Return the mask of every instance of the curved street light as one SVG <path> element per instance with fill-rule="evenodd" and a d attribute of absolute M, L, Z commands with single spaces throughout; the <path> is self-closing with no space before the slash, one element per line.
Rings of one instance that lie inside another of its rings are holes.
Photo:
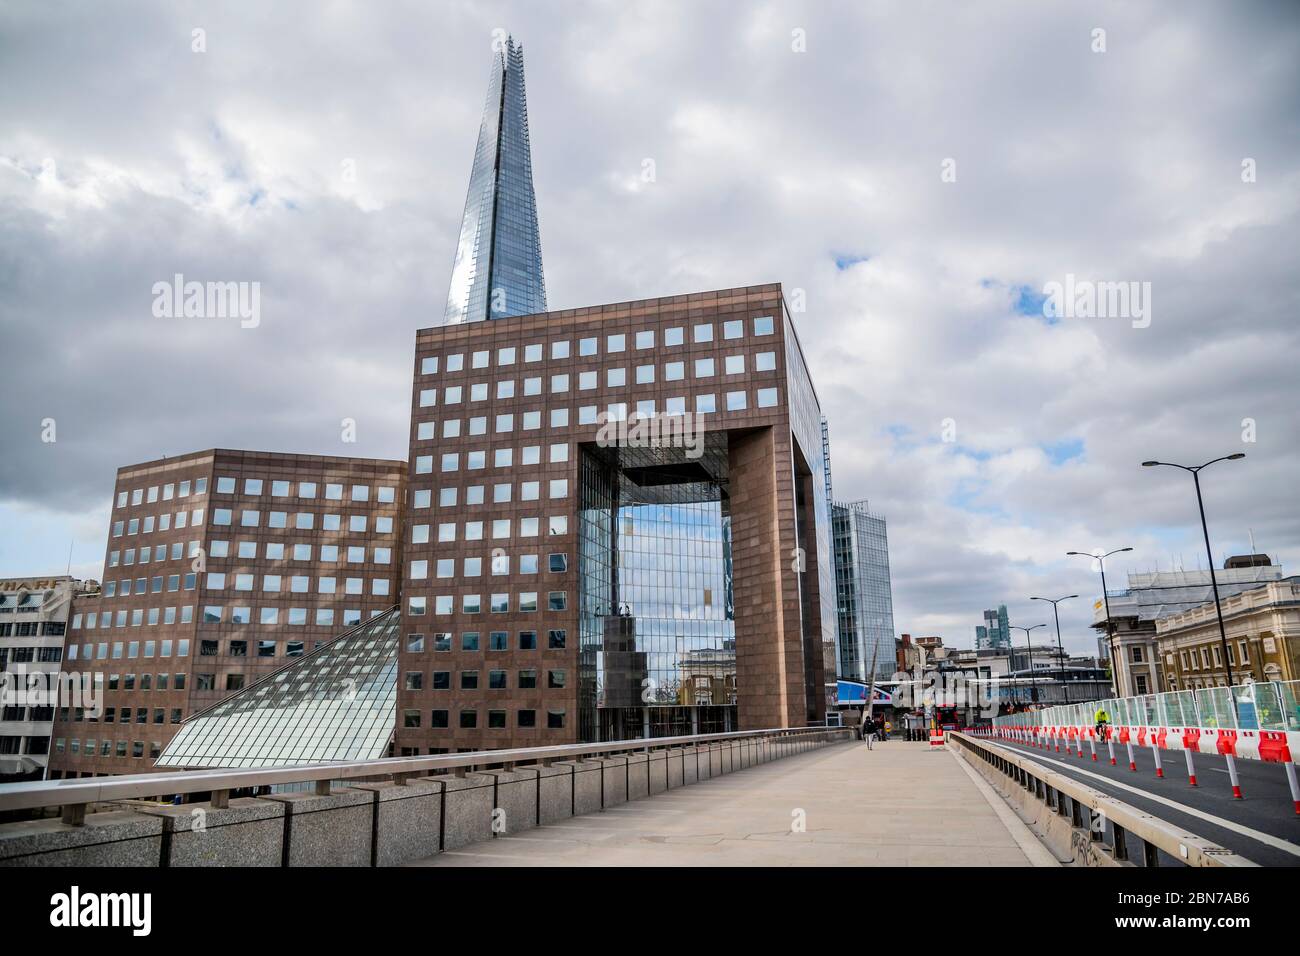
<path fill-rule="evenodd" d="M 1126 547 L 1103 553 L 1094 553 L 1075 551 L 1066 552 L 1067 556 L 1086 556 L 1098 562 L 1103 590 L 1103 598 L 1106 614 L 1108 641 L 1108 647 L 1111 658 L 1112 684 L 1117 696 L 1121 696 L 1118 679 L 1118 661 L 1115 649 L 1115 631 L 1109 608 L 1104 566 L 1104 559 L 1114 554 L 1133 551 L 1132 547 Z"/>
<path fill-rule="evenodd" d="M 1011 629 L 1019 629 L 1025 631 L 1028 653 L 1027 663 L 1030 671 L 1031 681 L 1031 685 L 1033 689 L 1032 698 L 1032 703 L 1038 703 L 1038 694 L 1035 675 L 1034 677 L 1032 658 L 1032 646 L 1030 642 L 1030 632 L 1034 629 L 1041 627 L 1046 627 L 1046 625 L 1041 623 L 1028 627 L 1009 625 Z"/>
<path fill-rule="evenodd" d="M 1062 601 L 1080 597 L 1077 593 L 1060 598 L 1052 599 L 1031 596 L 1030 600 L 1045 601 L 1053 605 L 1060 666 L 1060 678 L 1064 689 L 1066 704 L 1070 703 L 1070 694 L 1065 675 L 1065 658 L 1061 641 L 1059 622 L 1058 604 Z"/>
<path fill-rule="evenodd" d="M 1246 454 L 1239 452 L 1212 460 L 1201 465 L 1191 466 L 1151 460 L 1143 462 L 1143 467 L 1165 466 L 1179 468 L 1192 474 L 1194 481 L 1211 579 L 1214 598 L 1223 651 L 1228 686 L 1232 686 L 1234 682 L 1226 635 L 1216 577 L 1213 554 L 1211 548 L 1199 480 L 1199 472 L 1210 465 L 1220 461 L 1237 460 L 1244 458 Z"/>

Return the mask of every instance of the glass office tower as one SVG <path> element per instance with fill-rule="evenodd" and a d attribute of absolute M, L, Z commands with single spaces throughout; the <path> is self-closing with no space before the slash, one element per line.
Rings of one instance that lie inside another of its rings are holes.
<path fill-rule="evenodd" d="M 876 678 L 887 678 L 896 671 L 895 643 L 886 523 L 884 518 L 871 513 L 865 501 L 833 505 L 833 519 L 838 616 L 840 677 L 868 681 L 874 656 Z"/>
<path fill-rule="evenodd" d="M 522 48 L 509 39 L 494 61 L 474 159 L 443 323 L 454 324 L 546 312 L 546 299 L 531 161 Z"/>

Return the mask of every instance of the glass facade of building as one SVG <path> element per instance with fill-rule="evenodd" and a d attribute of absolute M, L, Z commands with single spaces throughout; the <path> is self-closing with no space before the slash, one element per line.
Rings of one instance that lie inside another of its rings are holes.
<path fill-rule="evenodd" d="M 734 610 L 725 434 L 713 434 L 699 460 L 684 459 L 681 449 L 583 446 L 579 522 L 580 718 L 582 739 L 617 739 L 726 731 L 734 727 L 736 695 Z"/>
<path fill-rule="evenodd" d="M 839 675 L 846 678 L 868 681 L 874 656 L 876 678 L 889 678 L 896 669 L 895 643 L 886 523 L 884 518 L 870 513 L 866 501 L 833 505 L 839 646 Z"/>
<path fill-rule="evenodd" d="M 546 299 L 532 171 L 522 48 L 508 39 L 505 50 L 494 59 L 454 263 L 444 319 L 446 325 L 546 312 Z"/>
<path fill-rule="evenodd" d="M 395 608 L 343 634 L 308 655 L 263 678 L 237 694 L 187 720 L 156 762 L 159 767 L 216 768 L 261 767 L 377 759 L 386 755 L 394 730 L 400 615 Z"/>

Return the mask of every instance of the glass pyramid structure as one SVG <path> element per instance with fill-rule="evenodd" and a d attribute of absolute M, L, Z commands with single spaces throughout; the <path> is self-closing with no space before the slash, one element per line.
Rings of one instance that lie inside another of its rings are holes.
<path fill-rule="evenodd" d="M 509 39 L 494 60 L 471 174 L 443 323 L 453 324 L 545 312 L 547 308 L 532 171 L 522 48 Z"/>
<path fill-rule="evenodd" d="M 155 763 L 160 767 L 202 768 L 276 767 L 303 764 L 378 759 L 386 756 L 395 726 L 400 609 L 394 608 L 346 632 L 252 684 L 235 695 L 187 719 Z"/>

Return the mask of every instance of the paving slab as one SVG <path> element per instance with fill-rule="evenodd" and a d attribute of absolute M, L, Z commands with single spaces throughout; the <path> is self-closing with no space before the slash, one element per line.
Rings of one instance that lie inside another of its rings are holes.
<path fill-rule="evenodd" d="M 927 866 L 938 865 L 1029 866 L 1039 862 L 1035 854 L 1027 854 L 1011 829 L 951 752 L 929 748 L 928 742 L 890 741 L 870 750 L 858 743 L 844 743 L 749 767 L 676 789 L 498 839 L 489 845 L 472 845 L 425 859 L 413 865 L 454 866 Z"/>

